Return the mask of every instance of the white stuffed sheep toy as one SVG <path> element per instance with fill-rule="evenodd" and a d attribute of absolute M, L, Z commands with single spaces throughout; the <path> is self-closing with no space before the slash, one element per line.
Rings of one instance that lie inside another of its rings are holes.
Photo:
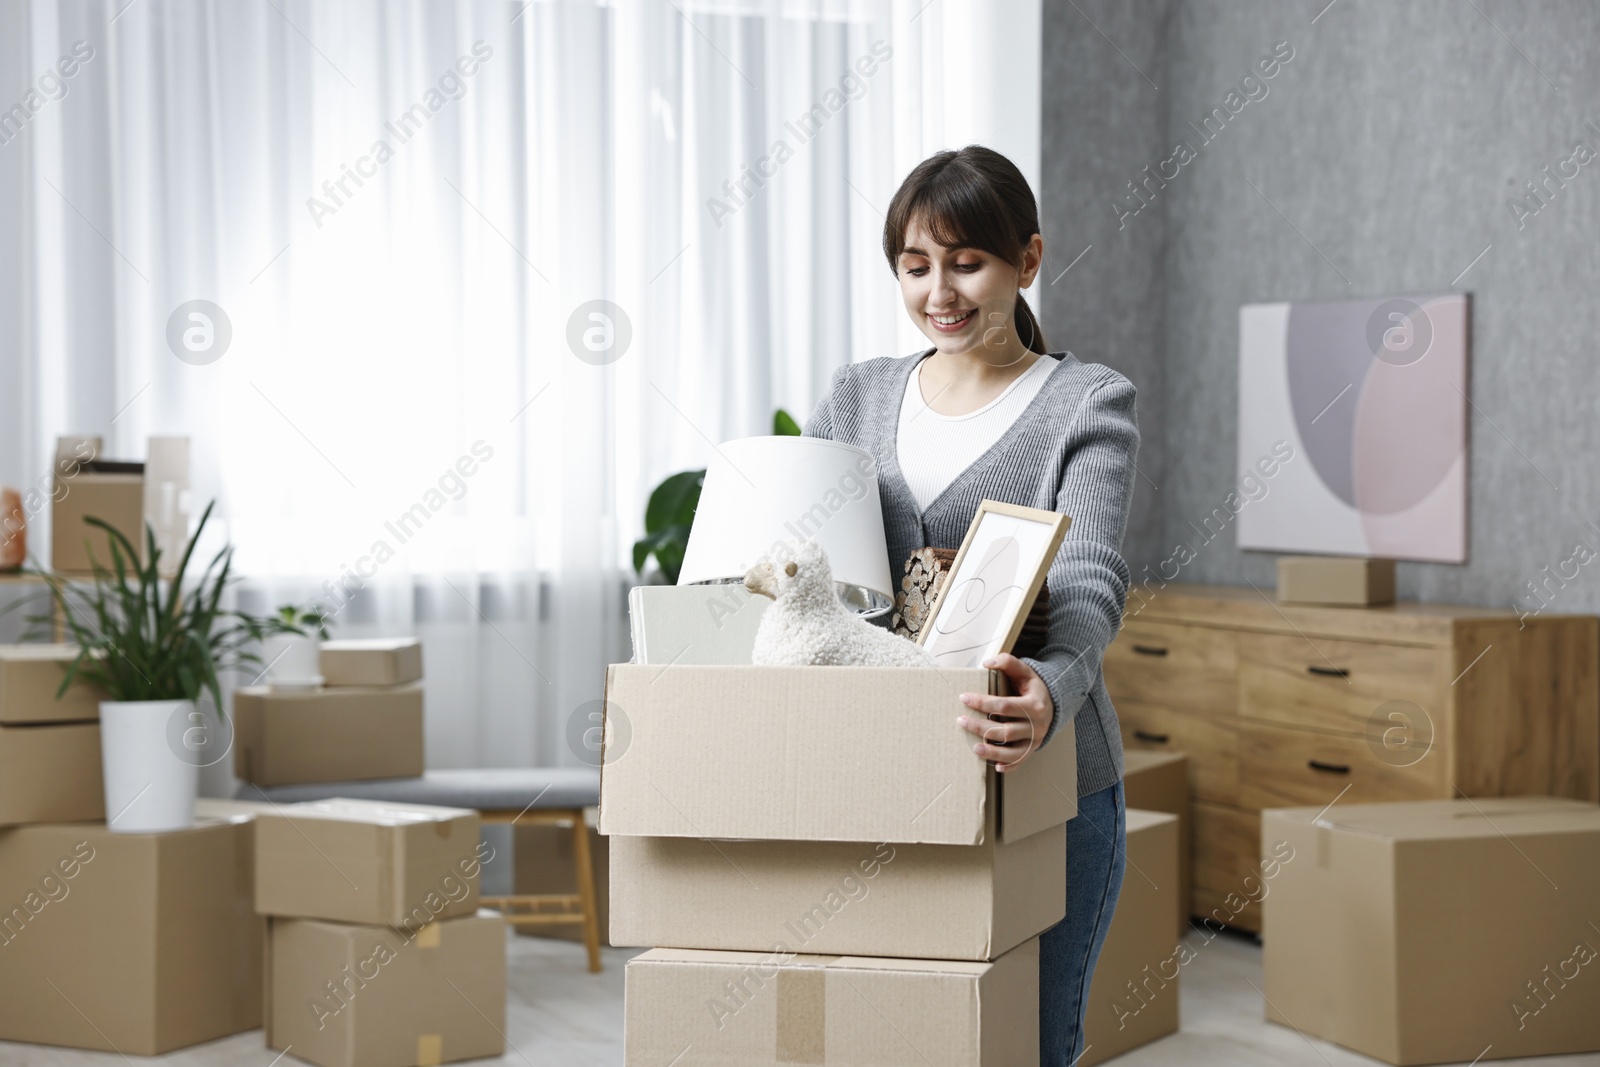
<path fill-rule="evenodd" d="M 745 575 L 744 587 L 775 601 L 762 615 L 754 640 L 751 663 L 761 665 L 936 666 L 932 657 L 919 645 L 888 630 L 873 625 L 846 608 L 839 598 L 825 552 L 815 541 L 806 540 L 776 558 L 759 563 Z"/>

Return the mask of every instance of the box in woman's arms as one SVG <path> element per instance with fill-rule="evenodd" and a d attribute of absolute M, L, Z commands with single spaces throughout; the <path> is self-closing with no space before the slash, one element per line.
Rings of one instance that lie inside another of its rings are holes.
<path fill-rule="evenodd" d="M 234 773 L 240 780 L 263 786 L 420 776 L 424 766 L 423 690 L 420 682 L 390 687 L 344 687 L 296 690 L 253 687 L 234 692 Z"/>
<path fill-rule="evenodd" d="M 1001 775 L 971 751 L 971 735 L 956 725 L 961 692 L 1001 693 L 1005 676 L 984 669 L 614 665 L 608 672 L 600 831 L 610 836 L 612 944 L 768 951 L 781 939 L 794 951 L 988 961 L 1061 920 L 1065 898 L 1065 822 L 1076 813 L 1076 755 L 1070 723 L 1017 770 Z"/>

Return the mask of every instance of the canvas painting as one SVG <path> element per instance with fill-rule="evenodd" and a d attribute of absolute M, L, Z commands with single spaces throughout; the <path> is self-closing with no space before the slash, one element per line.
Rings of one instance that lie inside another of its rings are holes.
<path fill-rule="evenodd" d="M 1239 548 L 1260 550 L 1460 563 L 1467 560 L 1468 358 L 1469 302 L 1464 293 L 1369 299 L 1244 305 L 1240 310 L 1238 470 L 1241 502 L 1237 517 Z"/>

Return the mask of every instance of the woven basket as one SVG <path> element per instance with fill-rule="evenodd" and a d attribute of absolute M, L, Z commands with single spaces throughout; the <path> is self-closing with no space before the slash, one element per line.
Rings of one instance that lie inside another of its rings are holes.
<path fill-rule="evenodd" d="M 957 554 L 957 549 L 923 547 L 912 552 L 905 562 L 891 617 L 891 629 L 902 636 L 916 640 L 926 619 L 928 611 L 948 574 Z M 1049 601 L 1047 585 L 1042 585 L 1012 651 L 1017 656 L 1034 656 L 1047 642 Z"/>

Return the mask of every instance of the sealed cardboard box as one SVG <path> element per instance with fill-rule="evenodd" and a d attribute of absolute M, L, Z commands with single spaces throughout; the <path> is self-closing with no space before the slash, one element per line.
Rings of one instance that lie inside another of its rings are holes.
<path fill-rule="evenodd" d="M 27 724 L 96 721 L 99 716 L 99 703 L 106 695 L 96 687 L 78 680 L 57 700 L 57 693 L 70 665 L 78 655 L 78 646 L 66 644 L 16 644 L 0 646 L 0 724 Z"/>
<path fill-rule="evenodd" d="M 1076 1067 L 1090 1067 L 1178 1030 L 1179 1024 L 1179 979 L 1184 953 L 1162 920 L 1174 908 L 1178 894 L 1178 818 L 1168 813 L 1129 809 L 1126 813 L 1126 870 L 1116 908 L 1091 982 L 1085 1016 L 1084 1047 Z"/>
<path fill-rule="evenodd" d="M 420 680 L 423 676 L 422 646 L 418 638 L 353 639 L 322 642 L 320 652 L 320 667 L 325 685 L 329 687 L 398 685 Z"/>
<path fill-rule="evenodd" d="M 554 825 L 519 823 L 513 830 L 513 892 L 520 895 L 578 894 L 574 853 L 573 832 L 568 828 Z M 592 824 L 586 827 L 594 876 L 600 943 L 608 946 L 609 901 L 609 838 L 599 835 Z M 582 942 L 584 929 L 577 924 L 517 926 L 518 934 Z M 586 816 L 595 809 L 586 809 Z"/>
<path fill-rule="evenodd" d="M 405 931 L 383 926 L 354 925 L 303 919 L 273 918 L 271 925 L 265 1028 L 267 1046 L 324 1067 L 410 1067 L 501 1055 L 505 1051 L 506 977 L 506 924 L 496 912 L 482 911 Z"/>
<path fill-rule="evenodd" d="M 84 522 L 86 516 L 102 519 L 127 537 L 144 554 L 144 479 L 141 473 L 107 473 L 82 470 L 70 477 L 57 479 L 52 506 L 52 570 L 65 574 L 92 574 L 91 549 L 94 561 L 107 568 L 112 566 L 109 534 Z"/>
<path fill-rule="evenodd" d="M 424 766 L 423 689 L 419 683 L 393 687 L 354 687 L 295 690 L 254 687 L 238 689 L 234 695 L 234 773 L 241 780 L 264 786 L 421 776 Z"/>
<path fill-rule="evenodd" d="M 256 908 L 261 914 L 416 927 L 441 919 L 471 914 L 477 909 L 482 855 L 479 848 L 480 815 L 472 810 L 346 799 L 284 805 L 256 816 Z"/>
<path fill-rule="evenodd" d="M 99 727 L 98 722 L 8 726 L 0 724 L 0 826 L 45 822 L 64 822 L 105 819 L 105 810 Z"/>
<path fill-rule="evenodd" d="M 1600 806 L 1573 800 L 1524 796 L 1269 810 L 1263 812 L 1262 843 L 1272 842 L 1283 859 L 1263 903 L 1265 1013 L 1269 1019 L 1398 1066 L 1600 1051 L 1600 1011 L 1596 1011 L 1600 958 Z"/>
<path fill-rule="evenodd" d="M 252 910 L 252 857 L 247 823 L 204 819 L 191 829 L 157 834 L 111 834 L 102 823 L 36 825 L 0 831 L 0 982 L 0 1039 L 151 1056 L 261 1026 L 263 920 Z"/>
<path fill-rule="evenodd" d="M 655 949 L 630 959 L 625 974 L 625 1063 L 630 1065 L 777 1067 L 790 1064 L 826 1064 L 830 1067 L 1035 1067 L 1039 1056 L 1038 942 L 1034 938 L 989 963 L 796 954 Z"/>
<path fill-rule="evenodd" d="M 1352 606 L 1392 604 L 1395 598 L 1395 560 L 1387 559 L 1316 556 L 1284 556 L 1277 560 L 1277 600 L 1281 603 L 1297 603 Z"/>
<path fill-rule="evenodd" d="M 1177 817 L 1179 882 L 1175 906 L 1176 918 L 1175 937 L 1181 938 L 1189 929 L 1192 875 L 1192 830 L 1187 756 L 1182 753 L 1129 750 L 1125 752 L 1124 791 L 1126 808 L 1169 813 Z"/>

